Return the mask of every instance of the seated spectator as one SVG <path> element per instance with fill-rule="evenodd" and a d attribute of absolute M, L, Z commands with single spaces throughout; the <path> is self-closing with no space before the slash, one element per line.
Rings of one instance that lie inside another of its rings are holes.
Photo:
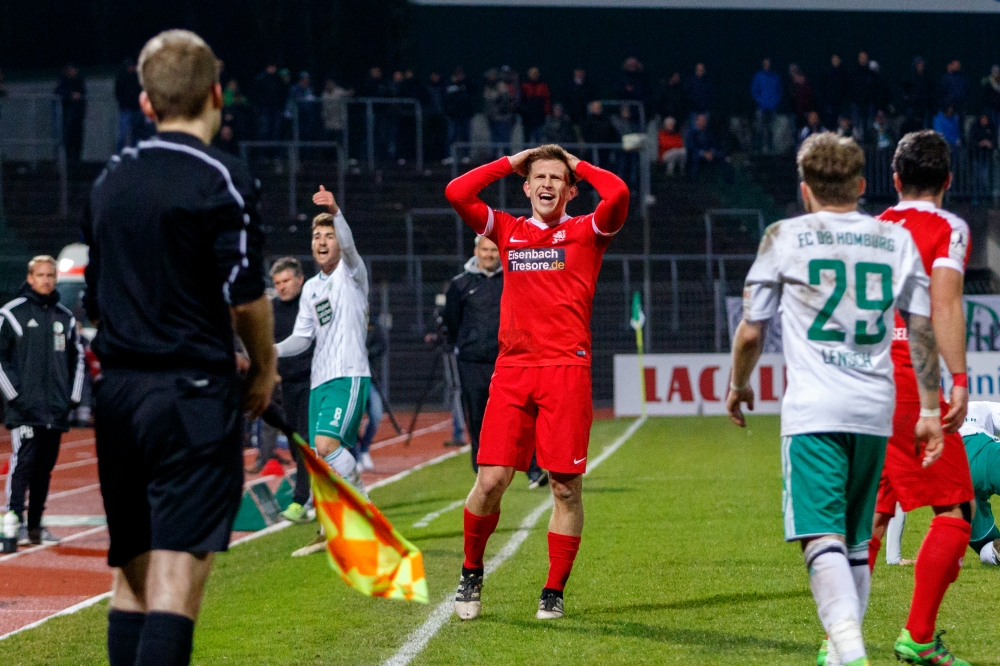
<path fill-rule="evenodd" d="M 851 138 L 860 143 L 861 138 L 860 133 L 856 130 L 850 117 L 846 115 L 841 115 L 838 119 L 838 124 L 836 132 L 838 136 Z"/>
<path fill-rule="evenodd" d="M 819 113 L 815 111 L 810 111 L 807 115 L 806 123 L 799 132 L 798 139 L 800 144 L 807 138 L 813 134 L 821 133 L 828 131 L 823 125 Z"/>
<path fill-rule="evenodd" d="M 685 172 L 685 165 L 687 158 L 687 153 L 683 139 L 676 127 L 676 119 L 669 115 L 664 121 L 663 126 L 658 133 L 658 161 L 665 165 L 667 175 L 672 177 L 677 169 L 682 177 Z"/>
<path fill-rule="evenodd" d="M 564 145 L 578 141 L 573 125 L 572 120 L 567 116 L 561 103 L 555 103 L 552 107 L 552 113 L 546 118 L 542 133 L 542 140 L 546 143 L 553 143 Z"/>
<path fill-rule="evenodd" d="M 888 125 L 888 118 L 883 110 L 877 110 L 872 127 L 875 138 L 876 147 L 880 150 L 886 150 L 893 147 L 896 142 L 894 135 Z"/>
<path fill-rule="evenodd" d="M 933 129 L 944 137 L 948 144 L 954 148 L 961 144 L 961 135 L 958 115 L 953 105 L 948 105 L 939 111 L 933 120 Z"/>
<path fill-rule="evenodd" d="M 725 182 L 730 183 L 733 179 L 732 169 L 726 157 L 719 147 L 713 134 L 708 126 L 708 116 L 704 112 L 696 115 L 686 141 L 689 161 L 688 174 L 692 182 L 696 182 L 702 169 L 709 167 L 713 167 L 717 169 Z"/>

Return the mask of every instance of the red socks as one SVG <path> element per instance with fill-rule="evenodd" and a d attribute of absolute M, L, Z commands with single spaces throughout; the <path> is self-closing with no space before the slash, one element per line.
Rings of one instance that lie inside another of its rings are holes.
<path fill-rule="evenodd" d="M 500 516 L 500 512 L 485 516 L 478 516 L 472 513 L 466 508 L 464 512 L 464 546 L 465 560 L 463 567 L 467 569 L 483 569 L 483 557 L 488 540 L 496 528 Z"/>
<path fill-rule="evenodd" d="M 549 573 L 545 588 L 559 591 L 563 591 L 572 569 L 574 561 L 578 551 L 581 539 L 580 537 L 548 532 Z"/>
<path fill-rule="evenodd" d="M 945 516 L 937 516 L 932 519 L 930 528 L 917 555 L 915 567 L 915 582 L 910 611 L 906 626 L 915 642 L 924 643 L 932 641 L 938 611 L 948 586 L 957 579 L 960 569 L 960 561 L 968 545 L 971 534 L 971 525 L 962 519 Z"/>
<path fill-rule="evenodd" d="M 873 573 L 881 546 L 881 541 L 877 536 L 872 536 L 870 539 L 868 549 L 868 564 L 870 573 Z"/>

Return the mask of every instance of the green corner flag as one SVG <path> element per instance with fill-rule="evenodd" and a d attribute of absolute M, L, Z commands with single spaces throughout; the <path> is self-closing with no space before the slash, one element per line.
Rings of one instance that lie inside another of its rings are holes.
<path fill-rule="evenodd" d="M 644 362 L 643 358 L 644 354 L 643 329 L 646 319 L 642 307 L 641 294 L 637 291 L 633 293 L 630 326 L 635 330 L 638 360 L 640 387 L 640 393 L 641 415 L 646 416 L 646 396 Z"/>

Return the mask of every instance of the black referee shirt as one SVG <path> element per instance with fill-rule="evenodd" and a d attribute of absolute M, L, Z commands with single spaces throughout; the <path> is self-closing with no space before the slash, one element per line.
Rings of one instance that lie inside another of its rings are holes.
<path fill-rule="evenodd" d="M 259 187 L 241 162 L 184 132 L 161 133 L 115 156 L 95 182 L 83 224 L 83 235 L 90 248 L 84 304 L 90 318 L 99 323 L 93 349 L 105 367 L 155 370 L 166 369 L 193 369 L 234 372 L 234 342 L 229 307 L 254 301 L 264 293 L 263 234 L 258 206 Z"/>

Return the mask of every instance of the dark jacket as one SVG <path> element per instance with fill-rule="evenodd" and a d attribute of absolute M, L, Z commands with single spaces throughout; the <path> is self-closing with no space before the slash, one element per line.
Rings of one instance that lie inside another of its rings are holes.
<path fill-rule="evenodd" d="M 501 266 L 492 274 L 487 274 L 479 268 L 477 258 L 473 257 L 466 263 L 464 272 L 451 280 L 447 292 L 443 320 L 449 344 L 458 349 L 458 358 L 463 361 L 486 363 L 494 363 L 499 353 L 498 336 L 500 321 L 500 304 L 503 287 L 503 275 Z"/>
<path fill-rule="evenodd" d="M 466 120 L 472 117 L 474 113 L 474 107 L 470 90 L 465 80 L 453 81 L 445 88 L 444 105 L 444 112 L 447 117 L 453 120 Z"/>
<path fill-rule="evenodd" d="M 58 291 L 44 297 L 25 284 L 16 298 L 0 308 L 0 388 L 5 400 L 5 419 L 8 429 L 20 426 L 48 427 L 63 431 L 69 428 L 68 413 L 81 399 L 84 375 L 84 356 L 74 317 L 69 309 L 59 303 Z"/>
<path fill-rule="evenodd" d="M 689 106 L 692 113 L 706 113 L 711 112 L 714 92 L 714 88 L 712 84 L 706 76 L 699 77 L 694 75 L 687 83 L 687 90 L 689 102 Z"/>
<path fill-rule="evenodd" d="M 314 340 L 306 352 L 296 355 L 278 359 L 278 374 L 281 378 L 283 383 L 310 383 L 311 365 L 315 344 Z M 288 301 L 283 301 L 279 298 L 272 299 L 272 305 L 274 316 L 274 339 L 278 342 L 284 340 L 292 334 L 299 309 L 300 294 Z"/>
<path fill-rule="evenodd" d="M 229 374 L 236 372 L 230 307 L 253 302 L 264 293 L 263 248 L 264 235 L 258 208 L 259 186 L 242 162 L 186 133 L 166 131 L 113 158 L 93 186 L 83 225 L 83 235 L 90 248 L 84 303 L 88 317 L 99 324 L 92 348 L 106 370 L 112 367 L 151 371 L 184 369 Z"/>

